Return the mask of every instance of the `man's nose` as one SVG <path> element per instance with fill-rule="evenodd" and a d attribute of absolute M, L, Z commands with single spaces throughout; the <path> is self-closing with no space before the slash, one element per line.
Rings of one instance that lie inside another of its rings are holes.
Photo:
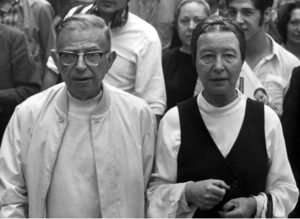
<path fill-rule="evenodd" d="M 78 57 L 76 65 L 76 69 L 79 70 L 83 70 L 87 67 L 85 61 L 84 62 L 84 57 L 83 56 L 85 55 L 81 54 L 78 54 Z"/>
<path fill-rule="evenodd" d="M 239 12 L 237 12 L 235 16 L 235 21 L 238 23 L 243 23 L 243 17 L 241 13 Z"/>

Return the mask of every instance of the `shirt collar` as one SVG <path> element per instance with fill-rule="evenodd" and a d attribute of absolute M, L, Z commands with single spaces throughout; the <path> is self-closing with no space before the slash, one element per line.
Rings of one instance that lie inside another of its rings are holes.
<path fill-rule="evenodd" d="M 271 54 L 265 57 L 266 60 L 270 60 L 274 57 L 277 57 L 278 59 L 279 55 L 279 49 L 277 44 L 273 38 L 268 34 L 266 34 L 267 37 L 271 44 L 271 52 L 272 50 Z"/>
<path fill-rule="evenodd" d="M 111 99 L 110 86 L 105 84 L 106 83 L 102 83 L 102 88 L 103 86 L 101 99 L 95 111 L 96 112 L 93 116 L 97 117 L 101 117 L 103 115 L 107 112 L 109 108 L 111 103 Z M 65 83 L 61 83 L 62 89 L 58 97 L 56 105 L 56 110 L 58 114 L 62 117 L 67 117 L 67 116 L 69 109 L 68 93 L 67 86 L 66 87 Z"/>
<path fill-rule="evenodd" d="M 230 103 L 225 106 L 221 107 L 217 107 L 211 104 L 204 98 L 203 93 L 203 89 L 199 94 L 197 97 L 197 103 L 200 111 L 202 111 L 208 114 L 214 115 L 216 116 L 221 115 L 225 115 L 229 113 L 235 112 L 240 107 L 240 103 L 243 98 L 245 98 L 245 97 L 237 88 L 236 91 L 237 97 Z"/>

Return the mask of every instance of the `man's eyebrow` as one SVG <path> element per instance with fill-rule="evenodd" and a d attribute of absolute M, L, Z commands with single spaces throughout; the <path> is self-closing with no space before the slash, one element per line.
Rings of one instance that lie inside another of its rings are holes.
<path fill-rule="evenodd" d="M 235 10 L 251 10 L 252 11 L 257 10 L 257 9 L 249 7 L 246 7 L 238 9 L 236 7 L 230 6 L 229 5 L 228 9 Z"/>
<path fill-rule="evenodd" d="M 65 51 L 76 52 L 85 52 L 100 51 L 105 51 L 105 49 L 100 49 L 100 48 L 96 46 L 91 46 L 93 47 L 84 48 L 80 49 L 76 48 L 66 48 Z"/>
<path fill-rule="evenodd" d="M 257 9 L 251 8 L 242 8 L 241 11 L 255 11 Z"/>

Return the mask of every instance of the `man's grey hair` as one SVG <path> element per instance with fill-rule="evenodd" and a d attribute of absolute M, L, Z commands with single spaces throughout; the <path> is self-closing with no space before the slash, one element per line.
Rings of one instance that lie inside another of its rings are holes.
<path fill-rule="evenodd" d="M 63 20 L 59 27 L 57 31 L 57 38 L 58 40 L 60 36 L 63 31 L 70 30 L 80 30 L 95 29 L 97 31 L 102 30 L 106 38 L 107 50 L 111 50 L 111 35 L 110 28 L 108 27 L 103 19 L 97 16 L 90 14 L 75 14 L 77 15 L 70 16 Z"/>

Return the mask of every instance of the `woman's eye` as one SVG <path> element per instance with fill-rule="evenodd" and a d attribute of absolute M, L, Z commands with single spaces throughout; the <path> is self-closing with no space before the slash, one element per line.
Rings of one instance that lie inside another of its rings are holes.
<path fill-rule="evenodd" d="M 197 19 L 194 19 L 194 22 L 198 24 L 199 23 L 204 19 L 199 18 L 195 18 Z"/>
<path fill-rule="evenodd" d="M 187 20 L 181 20 L 181 22 L 180 20 L 181 24 L 185 25 L 189 23 L 189 21 Z"/>
<path fill-rule="evenodd" d="M 212 54 L 205 54 L 207 55 L 204 55 L 200 58 L 206 63 L 211 62 L 214 58 Z"/>

